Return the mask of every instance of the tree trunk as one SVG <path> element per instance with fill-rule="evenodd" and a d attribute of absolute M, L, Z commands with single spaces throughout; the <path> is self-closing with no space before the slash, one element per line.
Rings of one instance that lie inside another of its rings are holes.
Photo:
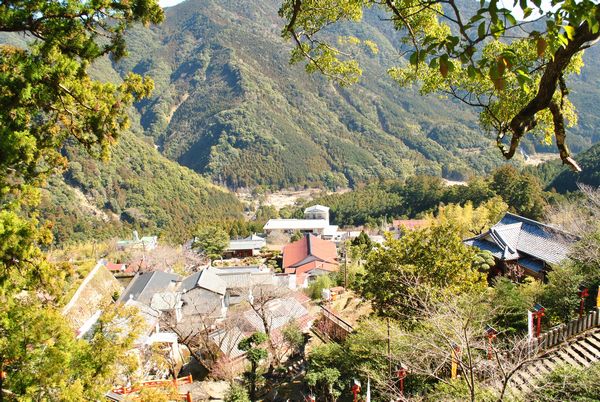
<path fill-rule="evenodd" d="M 256 402 L 256 378 L 257 364 L 253 362 L 251 362 L 251 381 L 250 398 L 252 402 Z"/>

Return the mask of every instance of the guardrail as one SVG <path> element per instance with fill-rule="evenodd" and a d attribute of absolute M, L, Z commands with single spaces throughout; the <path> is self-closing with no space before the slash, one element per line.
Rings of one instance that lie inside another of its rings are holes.
<path fill-rule="evenodd" d="M 353 329 L 352 325 L 345 321 L 334 313 L 334 312 L 323 306 L 321 306 L 321 317 L 315 324 L 314 329 L 315 329 L 330 340 L 338 342 L 344 340 L 348 334 L 352 333 Z"/>
<path fill-rule="evenodd" d="M 562 324 L 543 333 L 538 337 L 531 340 L 532 345 L 539 353 L 558 345 L 563 342 L 586 331 L 600 326 L 600 309 L 592 310 L 586 315 L 580 318 L 575 319 L 565 324 Z"/>

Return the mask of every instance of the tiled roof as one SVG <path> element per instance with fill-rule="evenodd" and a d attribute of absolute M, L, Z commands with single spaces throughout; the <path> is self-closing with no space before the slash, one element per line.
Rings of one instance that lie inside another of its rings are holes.
<path fill-rule="evenodd" d="M 234 359 L 241 356 L 245 354 L 245 352 L 240 350 L 238 347 L 240 341 L 244 339 L 244 333 L 237 327 L 232 327 L 234 328 L 220 329 L 214 332 L 209 335 L 210 338 L 228 358 Z"/>
<path fill-rule="evenodd" d="M 335 244 L 330 241 L 324 240 L 309 234 L 308 233 L 305 237 L 285 246 L 283 249 L 283 268 L 287 268 L 291 267 L 300 266 L 316 260 L 321 262 L 336 263 L 337 253 Z"/>
<path fill-rule="evenodd" d="M 306 230 L 323 229 L 329 225 L 328 220 L 324 219 L 269 219 L 265 225 L 263 230 Z"/>
<path fill-rule="evenodd" d="M 109 262 L 106 263 L 106 268 L 110 271 L 121 271 L 125 269 L 125 264 L 120 264 Z"/>
<path fill-rule="evenodd" d="M 249 250 L 260 249 L 265 246 L 266 242 L 263 240 L 231 240 L 227 249 L 228 250 Z"/>
<path fill-rule="evenodd" d="M 530 256 L 551 264 L 557 264 L 567 258 L 571 245 L 578 240 L 578 237 L 567 233 L 551 226 L 510 213 L 506 213 L 504 217 L 486 233 L 466 241 L 464 243 L 490 251 L 498 258 L 504 260 L 512 260 L 521 259 Z"/>
<path fill-rule="evenodd" d="M 196 287 L 200 287 L 218 294 L 224 295 L 226 292 L 226 284 L 215 272 L 215 268 L 208 267 L 200 271 L 195 273 L 185 278 L 182 282 L 180 289 L 183 290 L 188 291 Z"/>
<path fill-rule="evenodd" d="M 270 323 L 270 329 L 274 330 L 284 326 L 292 320 L 296 320 L 308 315 L 308 311 L 295 297 L 290 297 L 288 298 L 276 299 L 266 303 L 265 314 L 267 322 Z M 254 310 L 249 310 L 244 313 L 244 317 L 256 331 L 264 331 L 265 329 L 262 320 Z"/>
<path fill-rule="evenodd" d="M 243 271 L 235 270 L 229 271 L 229 269 L 219 269 L 216 273 L 226 284 L 227 288 L 246 288 L 258 285 L 269 285 L 273 284 L 273 274 L 270 270 L 260 271 L 261 270 L 253 271 Z"/>
<path fill-rule="evenodd" d="M 151 272 L 145 272 L 137 274 L 125 290 L 119 299 L 122 303 L 132 299 L 149 305 L 154 294 L 158 292 L 165 292 L 170 286 L 170 285 L 181 280 L 179 275 L 158 271 Z"/>

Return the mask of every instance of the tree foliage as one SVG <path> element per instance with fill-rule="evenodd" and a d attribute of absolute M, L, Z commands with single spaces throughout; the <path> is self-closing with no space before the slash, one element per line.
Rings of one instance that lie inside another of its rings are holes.
<path fill-rule="evenodd" d="M 317 198 L 313 201 L 330 207 L 331 220 L 338 225 L 368 225 L 379 228 L 381 218 L 386 218 L 389 223 L 390 218 L 415 218 L 436 215 L 450 219 L 461 225 L 461 230 L 464 234 L 481 231 L 488 224 L 501 215 L 506 209 L 532 219 L 540 219 L 550 201 L 555 202 L 561 199 L 560 195 L 543 191 L 539 179 L 529 173 L 522 173 L 508 165 L 495 171 L 487 177 L 474 177 L 465 184 L 446 186 L 441 178 L 430 176 L 417 176 L 404 180 L 393 180 L 369 184 L 341 194 L 332 194 Z M 462 211 L 466 214 L 464 219 L 458 216 Z"/>
<path fill-rule="evenodd" d="M 368 40 L 354 39 L 335 43 L 322 32 L 345 21 L 360 22 L 365 8 L 377 7 L 383 10 L 392 28 L 399 32 L 396 44 L 404 50 L 407 61 L 387 71 L 402 87 L 417 83 L 422 93 L 441 92 L 479 109 L 481 127 L 496 132 L 496 142 L 503 156 L 509 159 L 513 157 L 524 135 L 529 132 L 542 134 L 548 142 L 554 137 L 563 162 L 576 170 L 581 169 L 571 157 L 565 141 L 567 124 L 574 124 L 577 118 L 567 96 L 568 90 L 565 77 L 581 69 L 581 52 L 600 37 L 600 7 L 592 1 L 554 1 L 549 9 L 542 1 L 514 1 L 509 9 L 500 1 L 483 2 L 471 13 L 454 1 L 422 1 L 407 0 L 375 2 L 370 0 L 354 1 L 321 2 L 306 0 L 285 0 L 279 12 L 286 21 L 282 36 L 293 41 L 292 62 L 305 61 L 307 72 L 319 72 L 344 84 L 356 83 L 362 71 L 352 49 L 361 46 L 372 49 L 375 45 Z M 521 13 L 524 19 L 517 20 Z"/>
<path fill-rule="evenodd" d="M 0 32 L 21 33 L 34 39 L 28 48 L 19 48 L 4 44 L 0 45 L 0 236 L 0 365 L 7 375 L 0 385 L 0 394 L 6 389 L 19 399 L 46 400 L 100 399 L 117 373 L 117 363 L 126 361 L 124 354 L 136 335 L 123 333 L 126 321 L 136 327 L 135 322 L 118 319 L 119 312 L 105 312 L 89 341 L 77 340 L 60 312 L 73 270 L 67 265 L 50 264 L 40 248 L 52 241 L 48 225 L 41 225 L 36 210 L 40 197 L 38 187 L 48 176 L 64 167 L 67 161 L 61 153 L 62 146 L 68 141 L 79 142 L 93 157 L 108 156 L 110 146 L 128 125 L 128 109 L 133 102 L 148 95 L 153 86 L 151 81 L 134 74 L 129 75 L 119 84 L 97 82 L 88 75 L 88 67 L 95 60 L 105 56 L 119 58 L 125 55 L 124 32 L 133 23 L 157 23 L 163 19 L 162 10 L 155 0 L 141 0 L 123 3 L 107 1 L 4 1 L 0 7 Z"/>
<path fill-rule="evenodd" d="M 238 348 L 246 353 L 246 358 L 250 361 L 251 365 L 250 371 L 246 371 L 245 375 L 249 385 L 250 390 L 249 395 L 251 401 L 257 401 L 257 385 L 259 378 L 258 373 L 258 369 L 260 362 L 268 357 L 268 350 L 260 346 L 269 340 L 266 333 L 262 332 L 256 332 L 251 335 L 241 340 L 238 345 Z"/>
<path fill-rule="evenodd" d="M 193 248 L 197 249 L 205 255 L 212 259 L 220 258 L 222 256 L 223 252 L 229 245 L 229 236 L 225 231 L 217 227 L 209 226 L 205 226 L 198 229 L 195 234 L 195 239 L 193 244 Z"/>
<path fill-rule="evenodd" d="M 578 368 L 571 366 L 561 366 L 541 378 L 538 382 L 538 387 L 527 395 L 528 399 L 544 402 L 563 400 L 576 401 L 593 401 L 597 399 L 600 394 L 600 366 L 593 365 L 589 368 Z"/>
<path fill-rule="evenodd" d="M 436 225 L 424 229 L 411 231 L 399 240 L 388 237 L 383 247 L 377 247 L 370 253 L 365 267 L 366 271 L 360 291 L 363 296 L 371 300 L 376 311 L 380 314 L 393 317 L 410 317 L 416 313 L 412 302 L 415 297 L 424 298 L 426 294 L 434 299 L 446 296 L 458 294 L 476 289 L 485 288 L 485 280 L 474 264 L 476 255 L 475 250 L 465 245 L 458 232 L 448 225 Z M 419 283 L 418 287 L 413 287 L 414 281 Z"/>

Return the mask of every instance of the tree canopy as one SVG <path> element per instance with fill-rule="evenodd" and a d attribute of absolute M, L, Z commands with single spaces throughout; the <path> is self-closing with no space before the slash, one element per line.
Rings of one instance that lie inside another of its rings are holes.
<path fill-rule="evenodd" d="M 24 1 L 3 1 L 0 5 L 0 33 L 22 34 L 30 43 L 26 49 L 0 43 L 0 244 L 0 372 L 0 397 L 7 389 L 18 399 L 53 400 L 100 399 L 116 374 L 116 366 L 136 336 L 120 335 L 123 325 L 110 325 L 120 313 L 116 311 L 105 313 L 89 342 L 73 338 L 73 332 L 60 312 L 74 275 L 72 267 L 49 263 L 41 249 L 51 241 L 49 226 L 40 224 L 36 210 L 40 199 L 39 186 L 50 175 L 60 170 L 68 162 L 60 151 L 66 142 L 79 142 L 93 157 L 108 156 L 110 146 L 128 125 L 128 109 L 133 102 L 149 94 L 153 82 L 132 73 L 118 84 L 98 82 L 90 77 L 87 69 L 93 61 L 105 56 L 117 59 L 126 54 L 124 38 L 125 29 L 135 23 L 159 23 L 164 16 L 156 0 L 137 0 L 122 2 L 104 0 L 82 1 L 73 0 L 51 1 L 28 0 Z"/>
<path fill-rule="evenodd" d="M 566 126 L 576 124 L 576 114 L 567 97 L 569 91 L 565 78 L 582 67 L 581 53 L 600 37 L 600 6 L 591 1 L 552 0 L 551 7 L 541 0 L 515 0 L 506 6 L 499 0 L 483 1 L 473 10 L 456 0 L 345 0 L 339 1 L 285 0 L 279 13 L 287 22 L 282 33 L 283 37 L 292 40 L 295 45 L 291 57 L 292 62 L 306 61 L 307 72 L 319 72 L 343 84 L 355 84 L 362 72 L 356 57 L 357 47 L 362 46 L 372 53 L 377 53 L 377 44 L 367 38 L 339 37 L 336 43 L 330 34 L 332 25 L 361 21 L 364 8 L 379 7 L 386 16 L 381 20 L 399 32 L 397 46 L 405 59 L 387 71 L 402 86 L 417 84 L 423 94 L 440 92 L 480 109 L 480 122 L 483 128 L 495 132 L 497 145 L 504 157 L 508 159 L 513 157 L 523 136 L 529 132 L 542 135 L 548 143 L 554 137 L 563 162 L 576 170 L 581 169 L 570 155 L 566 142 Z"/>

